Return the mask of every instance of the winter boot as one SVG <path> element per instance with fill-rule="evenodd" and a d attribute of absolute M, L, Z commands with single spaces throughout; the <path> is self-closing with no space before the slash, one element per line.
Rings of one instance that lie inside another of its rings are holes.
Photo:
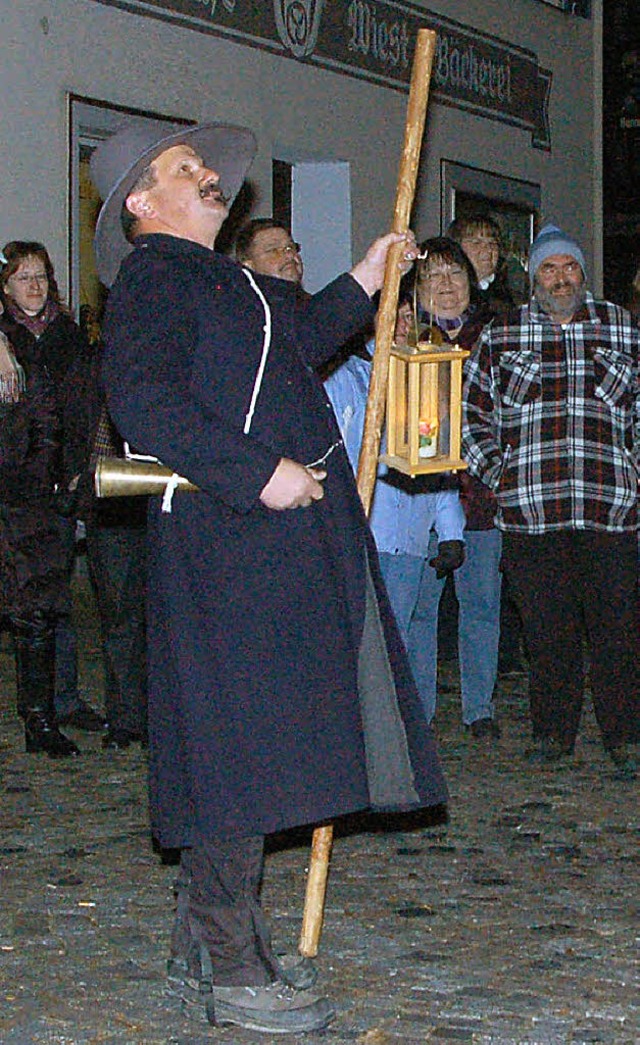
<path fill-rule="evenodd" d="M 29 621 L 14 621 L 14 632 L 17 684 L 17 711 L 24 722 L 26 751 L 30 753 L 42 752 L 55 759 L 77 756 L 80 752 L 76 745 L 59 730 L 55 722 L 54 703 L 55 668 L 55 643 L 53 623 L 40 615 Z"/>

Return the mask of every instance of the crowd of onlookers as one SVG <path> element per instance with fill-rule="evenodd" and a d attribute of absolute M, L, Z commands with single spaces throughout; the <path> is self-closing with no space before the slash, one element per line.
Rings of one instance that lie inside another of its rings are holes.
<path fill-rule="evenodd" d="M 636 479 L 638 329 L 628 312 L 593 299 L 586 289 L 586 265 L 579 245 L 555 226 L 545 226 L 531 247 L 527 300 L 511 288 L 499 221 L 490 212 L 476 210 L 454 220 L 444 236 L 425 240 L 413 269 L 402 281 L 394 342 L 412 352 L 427 344 L 467 349 L 463 441 L 468 470 L 411 478 L 380 465 L 370 516 L 384 579 L 429 722 L 435 720 L 439 656 L 459 657 L 462 720 L 473 736 L 491 743 L 501 737 L 495 699 L 498 674 L 529 671 L 533 761 L 552 762 L 573 753 L 584 695 L 584 638 L 589 644 L 591 690 L 604 744 L 623 776 L 634 774 L 628 746 L 637 741 L 637 560 L 631 567 L 629 535 L 636 539 L 636 506 L 629 487 Z M 41 243 L 12 241 L 3 248 L 0 273 L 0 601 L 15 646 L 18 713 L 23 720 L 27 750 L 62 759 L 80 753 L 64 727 L 101 733 L 104 748 L 116 751 L 146 740 L 145 599 L 145 498 L 97 499 L 92 475 L 101 456 L 122 456 L 123 444 L 108 415 L 100 383 L 100 334 L 90 307 L 82 308 L 78 325 L 61 302 L 49 254 Z M 78 663 L 71 588 L 79 531 L 83 537 L 101 625 L 105 683 L 103 716 L 84 700 L 78 688 Z M 325 385 L 354 472 L 360 451 L 375 340 L 374 333 L 340 352 Z M 302 253 L 283 224 L 260 218 L 240 230 L 235 255 L 246 268 L 295 283 L 304 298 Z M 445 388 L 433 439 L 444 448 L 448 439 Z M 640 310 L 640 268 L 626 303 L 636 316 Z"/>
<path fill-rule="evenodd" d="M 629 311 L 595 300 L 587 288 L 587 265 L 580 245 L 556 226 L 545 225 L 530 248 L 527 295 L 511 291 L 498 220 L 486 211 L 472 211 L 452 223 L 446 236 L 425 240 L 417 263 L 402 283 L 395 335 L 396 346 L 409 351 L 458 347 L 469 351 L 463 395 L 463 447 L 469 470 L 411 478 L 381 464 L 369 516 L 385 582 L 429 722 L 435 719 L 439 656 L 458 655 L 463 722 L 474 737 L 492 742 L 501 737 L 494 699 L 498 674 L 528 671 L 532 740 L 528 756 L 533 763 L 553 763 L 573 756 L 584 699 L 586 639 L 593 704 L 605 747 L 621 777 L 633 777 L 636 768 L 629 750 L 638 737 L 637 632 L 637 564 L 638 328 Z M 362 441 L 375 340 L 372 336 L 332 367 L 325 383 L 352 466 L 356 471 Z M 302 284 L 303 268 L 298 247 L 285 227 L 265 221 L 249 225 L 242 238 L 242 260 L 258 271 Z M 448 386 L 439 391 L 438 419 L 423 433 L 426 456 L 438 440 L 446 457 Z"/>

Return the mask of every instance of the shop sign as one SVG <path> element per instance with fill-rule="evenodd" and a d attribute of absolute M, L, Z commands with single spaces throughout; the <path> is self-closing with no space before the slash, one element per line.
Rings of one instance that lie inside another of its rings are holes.
<path fill-rule="evenodd" d="M 437 32 L 437 48 L 433 72 L 432 92 L 434 100 L 530 131 L 533 147 L 549 150 L 551 146 L 548 112 L 552 73 L 540 67 L 535 53 L 412 4 L 380 0 L 262 0 L 261 4 L 248 0 L 96 0 L 101 3 L 217 35 L 248 46 L 257 47 L 406 93 L 409 89 L 414 42 L 418 28 L 430 28 Z"/>

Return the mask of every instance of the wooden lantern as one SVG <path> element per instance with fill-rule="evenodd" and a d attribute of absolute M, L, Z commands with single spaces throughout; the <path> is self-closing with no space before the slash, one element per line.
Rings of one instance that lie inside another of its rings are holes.
<path fill-rule="evenodd" d="M 460 457 L 462 365 L 470 353 L 454 345 L 447 348 L 427 342 L 419 342 L 415 348 L 401 349 L 393 346 L 390 351 L 387 408 L 387 450 L 379 459 L 390 467 L 411 476 L 464 469 L 467 465 Z"/>

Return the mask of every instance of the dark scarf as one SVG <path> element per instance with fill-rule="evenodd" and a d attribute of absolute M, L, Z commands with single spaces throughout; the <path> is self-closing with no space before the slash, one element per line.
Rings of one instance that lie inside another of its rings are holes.
<path fill-rule="evenodd" d="M 27 328 L 34 337 L 38 339 L 46 329 L 60 313 L 60 308 L 56 303 L 50 300 L 46 303 L 43 309 L 35 316 L 29 316 L 11 299 L 7 299 L 6 304 L 6 309 L 11 318 L 16 322 Z"/>

